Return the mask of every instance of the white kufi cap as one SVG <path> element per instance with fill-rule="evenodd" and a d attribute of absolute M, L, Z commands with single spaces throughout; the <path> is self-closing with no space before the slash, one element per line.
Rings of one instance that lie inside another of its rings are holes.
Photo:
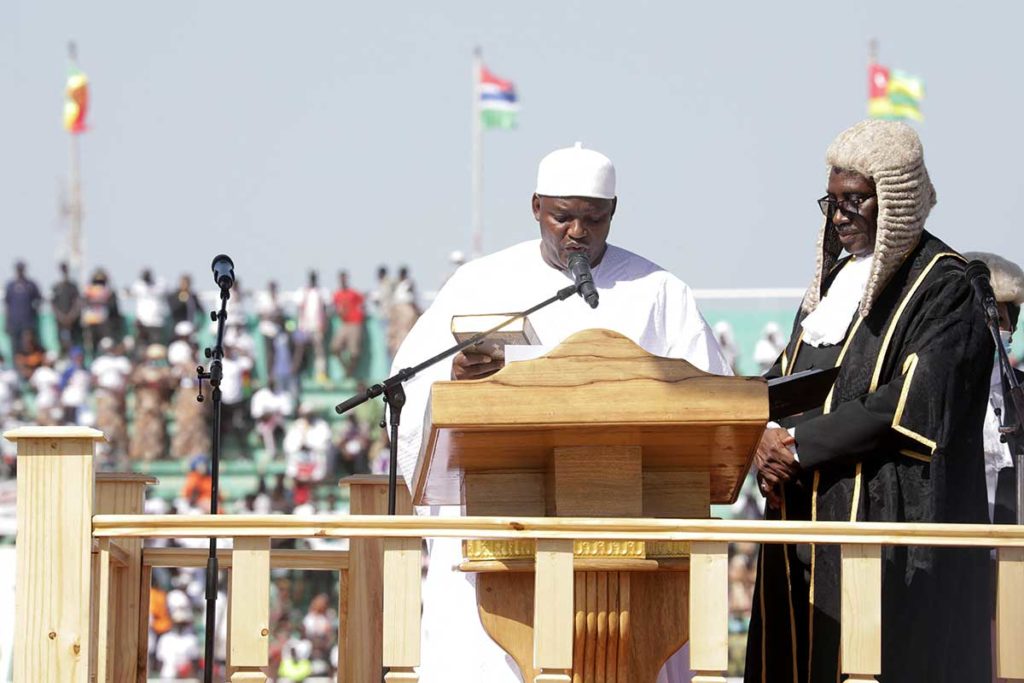
<path fill-rule="evenodd" d="M 582 143 L 576 142 L 574 147 L 559 149 L 545 156 L 539 163 L 536 194 L 555 197 L 585 197 L 605 199 L 615 198 L 615 169 L 610 159 L 596 151 L 583 148 Z"/>

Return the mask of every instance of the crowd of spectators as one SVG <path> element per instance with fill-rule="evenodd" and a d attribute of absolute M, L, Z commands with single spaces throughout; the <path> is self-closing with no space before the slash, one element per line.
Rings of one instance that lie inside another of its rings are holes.
<path fill-rule="evenodd" d="M 0 428 L 6 430 L 23 424 L 95 426 L 108 437 L 100 446 L 99 468 L 123 471 L 154 461 L 179 461 L 187 473 L 183 486 L 172 498 L 149 497 L 146 511 L 157 513 L 201 514 L 210 510 L 212 487 L 210 464 L 212 405 L 198 400 L 197 365 L 209 362 L 199 349 L 213 344 L 215 328 L 207 313 L 217 305 L 216 292 L 197 292 L 186 274 L 171 288 L 146 268 L 130 286 L 118 289 L 103 268 L 95 269 L 81 289 L 62 263 L 59 280 L 45 293 L 20 261 L 4 291 L 4 337 L 0 342 L 0 396 Z M 386 434 L 379 426 L 381 408 L 372 402 L 339 419 L 326 409 L 341 395 L 364 388 L 370 355 L 396 349 L 419 315 L 415 284 L 404 266 L 395 278 L 382 266 L 371 291 L 358 291 L 342 271 L 333 292 L 321 287 L 316 271 L 307 273 L 304 287 L 287 292 L 271 281 L 264 290 L 250 294 L 236 282 L 229 304 L 221 384 L 224 458 L 236 460 L 260 459 L 255 490 L 220 502 L 227 512 L 272 514 L 340 512 L 336 480 L 348 474 L 386 471 Z M 305 681 L 333 675 L 337 665 L 337 578 L 328 575 L 275 570 L 272 591 L 271 675 L 278 681 Z M 201 670 L 204 617 L 204 571 L 199 569 L 157 569 L 151 590 L 150 672 L 170 680 L 196 678 Z M 3 441 L 0 479 L 17 475 L 14 445 Z M 226 618 L 218 613 L 216 664 L 223 667 Z M 267 463 L 280 464 L 268 475 Z"/>
<path fill-rule="evenodd" d="M 101 468 L 125 468 L 134 462 L 173 459 L 185 462 L 210 453 L 211 402 L 196 400 L 201 391 L 195 368 L 205 360 L 199 347 L 212 344 L 214 326 L 206 313 L 217 303 L 197 292 L 186 274 L 171 288 L 146 268 L 130 286 L 118 290 L 102 268 L 95 269 L 81 290 L 61 263 L 61 275 L 46 297 L 20 261 L 5 288 L 4 306 L 7 358 L 0 352 L 0 420 L 4 429 L 27 423 L 46 425 L 69 424 L 95 426 L 108 436 L 101 453 Z M 316 402 L 317 392 L 356 390 L 365 378 L 368 341 L 376 339 L 380 354 L 396 347 L 419 315 L 415 285 L 404 266 L 395 279 L 381 266 L 373 289 L 363 293 L 352 286 L 347 273 L 341 272 L 334 292 L 321 287 L 316 272 L 309 272 L 304 287 L 284 293 L 274 281 L 253 295 L 236 284 L 232 294 L 225 338 L 221 388 L 225 454 L 244 458 L 260 452 L 266 460 L 286 460 L 289 477 L 299 484 L 313 484 L 339 474 L 371 471 L 384 442 L 372 410 L 329 423 L 323 405 Z M 3 474 L 13 474 L 14 452 L 5 444 Z"/>

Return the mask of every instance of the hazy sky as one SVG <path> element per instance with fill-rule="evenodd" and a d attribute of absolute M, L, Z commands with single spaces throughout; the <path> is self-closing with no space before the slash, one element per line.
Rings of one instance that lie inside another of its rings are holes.
<path fill-rule="evenodd" d="M 470 54 L 478 43 L 491 70 L 515 82 L 522 102 L 519 130 L 488 132 L 485 139 L 485 251 L 491 251 L 538 234 L 528 208 L 537 162 L 544 153 L 579 140 L 610 155 L 618 169 L 620 201 L 610 240 L 658 261 L 696 287 L 804 286 L 810 276 L 820 212 L 813 201 L 824 192 L 824 151 L 834 135 L 864 116 L 867 40 L 880 39 L 880 62 L 923 76 L 928 87 L 921 133 L 939 202 L 927 226 L 958 249 L 995 249 L 1024 262 L 1021 234 L 1021 39 L 1024 3 L 915 3 L 453 2 L 77 2 L 6 0 L 0 3 L 0 224 L 6 240 L 0 275 L 18 255 L 47 283 L 64 234 L 56 203 L 68 167 L 68 141 L 60 123 L 67 39 L 77 39 L 81 65 L 91 78 L 91 131 L 81 137 L 88 264 L 104 263 L 121 286 L 148 264 L 169 279 L 186 270 L 207 279 L 212 255 L 229 252 L 241 280 L 253 287 L 275 277 L 288 287 L 300 284 L 308 267 L 319 268 L 330 285 L 338 268 L 350 268 L 356 285 L 366 287 L 377 263 L 410 263 L 424 290 L 434 287 L 446 272 L 448 251 L 468 247 L 470 232 Z"/>

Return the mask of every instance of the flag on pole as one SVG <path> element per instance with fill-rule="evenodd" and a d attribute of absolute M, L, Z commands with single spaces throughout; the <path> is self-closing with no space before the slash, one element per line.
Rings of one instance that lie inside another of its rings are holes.
<path fill-rule="evenodd" d="M 919 105 L 924 97 L 924 84 L 920 78 L 895 69 L 891 70 L 879 64 L 869 65 L 869 89 L 868 112 L 871 118 L 894 120 L 911 119 L 917 121 L 924 120 Z"/>
<path fill-rule="evenodd" d="M 482 126 L 486 129 L 498 128 L 503 129 L 515 128 L 517 124 L 518 108 L 518 101 L 513 82 L 498 77 L 491 73 L 486 67 L 481 65 L 478 88 L 479 106 Z"/>
<path fill-rule="evenodd" d="M 65 91 L 64 117 L 64 129 L 73 134 L 78 134 L 86 131 L 86 115 L 88 107 L 88 77 L 75 65 L 70 65 Z"/>

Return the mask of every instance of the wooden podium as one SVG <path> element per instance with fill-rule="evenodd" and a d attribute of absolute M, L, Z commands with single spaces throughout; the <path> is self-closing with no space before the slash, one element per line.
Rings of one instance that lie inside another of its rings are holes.
<path fill-rule="evenodd" d="M 506 516 L 708 518 L 710 503 L 731 503 L 736 499 L 768 416 L 768 392 L 764 379 L 711 376 L 680 360 L 651 356 L 624 336 L 605 330 L 589 330 L 573 335 L 541 359 L 511 364 L 485 380 L 434 383 L 428 413 L 429 430 L 413 478 L 413 501 L 418 505 L 465 505 L 467 515 Z M 688 640 L 688 548 L 686 543 L 576 542 L 573 553 L 575 624 L 572 681 L 602 680 L 611 683 L 653 683 L 665 661 Z M 466 541 L 462 570 L 477 573 L 478 610 L 487 633 L 516 660 L 526 681 L 533 681 L 534 543 L 512 541 Z"/>

